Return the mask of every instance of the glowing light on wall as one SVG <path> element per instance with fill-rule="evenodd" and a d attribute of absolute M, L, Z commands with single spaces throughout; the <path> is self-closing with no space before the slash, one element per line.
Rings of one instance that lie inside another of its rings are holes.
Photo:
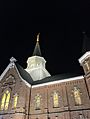
<path fill-rule="evenodd" d="M 14 108 L 16 108 L 18 99 L 18 97 L 17 93 L 14 97 Z"/>
<path fill-rule="evenodd" d="M 10 92 L 7 90 L 3 95 L 1 103 L 1 110 L 5 110 L 3 109 L 7 110 L 9 105 L 10 99 Z"/>
<path fill-rule="evenodd" d="M 59 106 L 59 102 L 58 93 L 55 91 L 53 95 L 53 99 L 54 107 L 58 107 Z"/>

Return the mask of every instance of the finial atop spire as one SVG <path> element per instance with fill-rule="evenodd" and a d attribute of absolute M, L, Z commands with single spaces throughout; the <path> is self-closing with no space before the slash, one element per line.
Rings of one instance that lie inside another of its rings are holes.
<path fill-rule="evenodd" d="M 40 33 L 38 33 L 37 38 L 37 40 L 35 48 L 33 54 L 33 56 L 41 56 L 41 52 L 39 44 L 39 37 Z"/>
<path fill-rule="evenodd" d="M 38 33 L 37 38 L 37 42 L 39 42 L 39 37 L 40 33 Z"/>

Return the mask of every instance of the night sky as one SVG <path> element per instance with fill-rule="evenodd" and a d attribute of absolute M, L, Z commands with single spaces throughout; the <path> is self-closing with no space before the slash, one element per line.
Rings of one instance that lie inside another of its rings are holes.
<path fill-rule="evenodd" d="M 9 63 L 9 60 L 12 56 L 16 58 L 18 63 L 24 68 L 26 68 L 26 62 L 28 57 L 32 56 L 36 41 L 36 37 L 39 31 L 40 33 L 40 44 L 42 55 L 46 60 L 47 62 L 46 66 L 48 71 L 52 74 L 51 75 L 66 73 L 71 73 L 76 72 L 80 74 L 84 73 L 78 62 L 78 60 L 83 54 L 83 49 L 84 37 L 82 32 L 86 32 L 87 37 L 89 38 L 90 36 L 90 0 L 86 2 L 84 0 L 80 1 L 76 1 L 74 2 L 66 0 L 60 1 L 37 1 L 31 0 L 33 1 L 17 0 L 7 1 L 2 0 L 1 2 L 0 0 L 0 74 L 2 73 Z M 89 42 L 87 42 L 89 48 L 90 45 Z"/>

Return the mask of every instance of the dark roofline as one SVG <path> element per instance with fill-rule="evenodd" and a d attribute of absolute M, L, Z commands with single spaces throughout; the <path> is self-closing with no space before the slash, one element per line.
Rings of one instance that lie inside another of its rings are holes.
<path fill-rule="evenodd" d="M 43 84 L 44 83 L 56 81 L 63 80 L 70 78 L 76 77 L 81 75 L 83 74 L 77 73 L 69 73 L 61 74 L 53 76 L 50 76 L 45 78 L 41 80 L 33 81 L 33 80 L 28 72 L 24 69 L 22 68 L 24 67 L 20 66 L 16 61 L 15 64 L 22 78 L 27 82 L 32 85 Z"/>
<path fill-rule="evenodd" d="M 56 81 L 63 80 L 70 78 L 76 77 L 81 75 L 77 74 L 79 73 L 68 73 L 64 74 L 61 74 L 53 76 L 50 76 L 45 78 L 41 80 L 35 81 L 34 80 L 32 85 L 43 84 L 44 83 Z"/>
<path fill-rule="evenodd" d="M 19 72 L 21 77 L 30 84 L 33 84 L 33 81 L 29 73 L 24 69 L 22 68 L 24 67 L 20 66 L 16 61 L 15 64 Z"/>

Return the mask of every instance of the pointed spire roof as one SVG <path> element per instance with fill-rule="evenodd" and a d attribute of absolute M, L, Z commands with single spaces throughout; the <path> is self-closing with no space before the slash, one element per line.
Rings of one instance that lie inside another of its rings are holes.
<path fill-rule="evenodd" d="M 83 42 L 82 46 L 83 44 L 82 48 L 82 52 L 83 54 L 88 51 L 90 50 L 90 40 L 87 36 L 85 32 L 83 32 Z"/>
<path fill-rule="evenodd" d="M 41 52 L 39 42 L 39 37 L 40 33 L 38 33 L 37 37 L 37 41 L 34 49 L 33 56 L 41 56 Z"/>

